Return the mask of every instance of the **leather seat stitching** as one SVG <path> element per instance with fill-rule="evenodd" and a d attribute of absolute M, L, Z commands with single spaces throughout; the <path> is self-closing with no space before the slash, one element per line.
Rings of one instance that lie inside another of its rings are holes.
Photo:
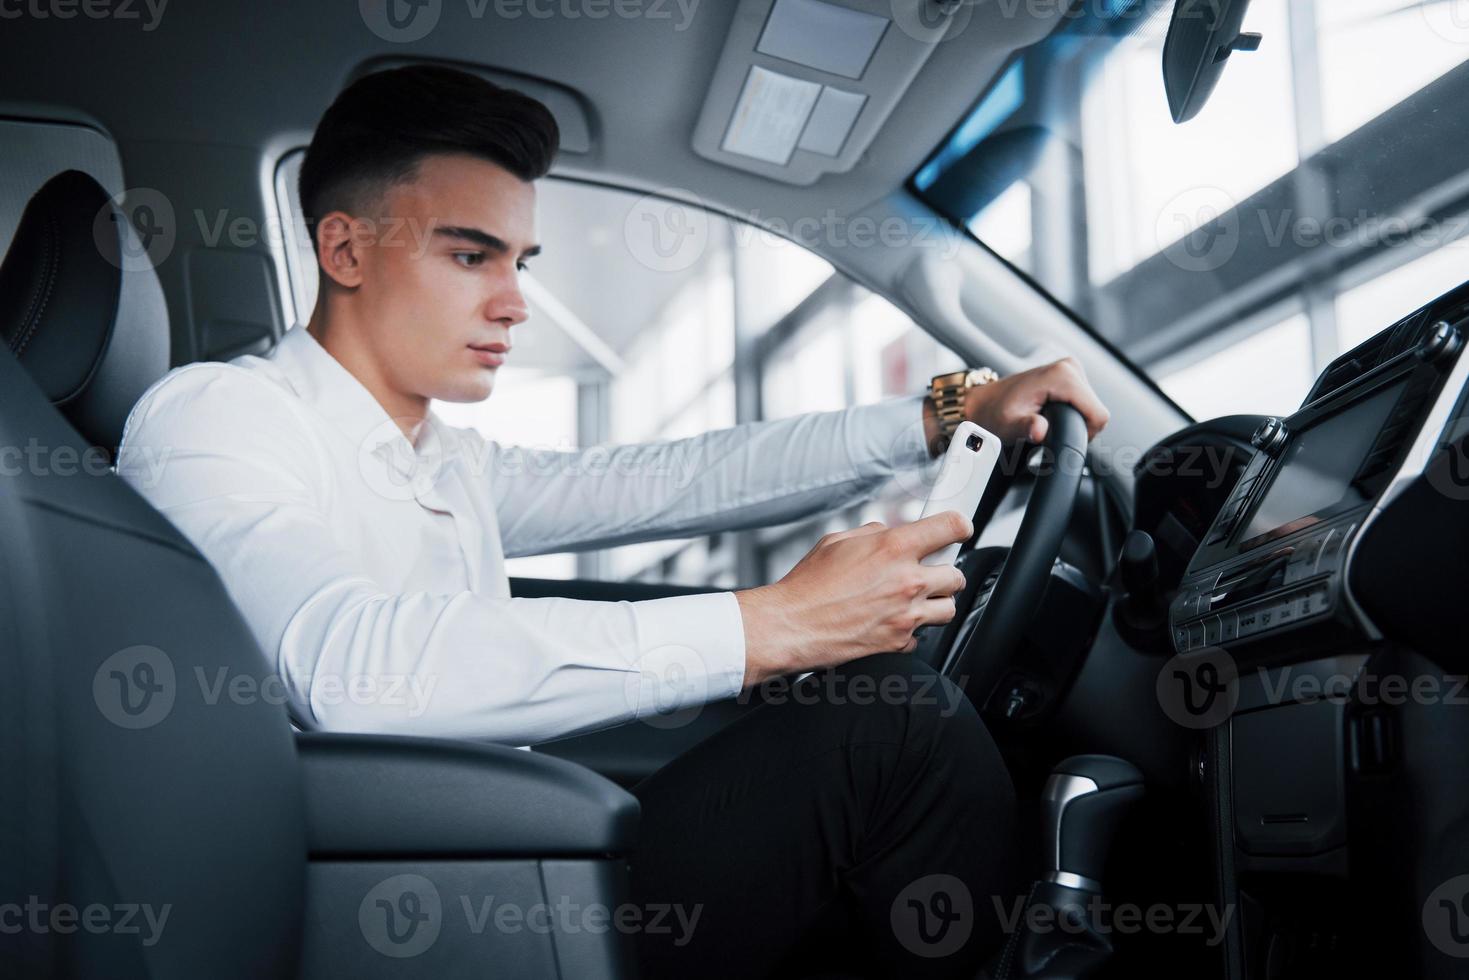
<path fill-rule="evenodd" d="M 12 350 L 18 357 L 22 354 L 38 328 L 56 281 L 59 267 L 57 242 L 60 236 L 55 216 L 50 214 L 47 218 L 49 235 L 43 239 L 44 248 L 43 257 L 45 288 L 33 298 L 32 306 L 23 319 L 23 330 L 12 346 Z"/>

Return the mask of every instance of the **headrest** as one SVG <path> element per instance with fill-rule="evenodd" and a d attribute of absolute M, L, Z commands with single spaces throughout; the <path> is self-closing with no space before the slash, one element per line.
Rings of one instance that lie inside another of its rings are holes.
<path fill-rule="evenodd" d="M 168 370 L 169 330 L 165 300 L 156 274 L 147 260 L 124 260 L 146 255 L 125 217 L 95 178 L 73 169 L 51 179 L 30 199 L 0 269 L 0 336 L 46 394 L 89 442 L 113 452 L 119 443 L 128 411 L 146 388 Z"/>

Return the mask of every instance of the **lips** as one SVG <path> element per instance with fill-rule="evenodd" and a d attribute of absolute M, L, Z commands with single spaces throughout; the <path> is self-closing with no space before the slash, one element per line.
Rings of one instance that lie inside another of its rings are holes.
<path fill-rule="evenodd" d="M 480 363 L 488 367 L 498 367 L 503 364 L 510 349 L 509 345 L 497 342 L 483 345 L 468 345 L 471 352 Z"/>

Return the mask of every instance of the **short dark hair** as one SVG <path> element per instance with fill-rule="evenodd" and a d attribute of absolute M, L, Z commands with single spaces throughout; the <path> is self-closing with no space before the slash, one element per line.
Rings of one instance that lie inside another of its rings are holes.
<path fill-rule="evenodd" d="M 423 157 L 440 154 L 468 154 L 497 164 L 525 182 L 541 178 L 551 169 L 559 142 L 559 131 L 553 115 L 540 101 L 461 70 L 436 65 L 415 65 L 367 74 L 344 89 L 322 116 L 298 174 L 300 202 L 313 242 L 319 217 L 333 210 L 359 208 L 393 184 L 412 178 Z"/>

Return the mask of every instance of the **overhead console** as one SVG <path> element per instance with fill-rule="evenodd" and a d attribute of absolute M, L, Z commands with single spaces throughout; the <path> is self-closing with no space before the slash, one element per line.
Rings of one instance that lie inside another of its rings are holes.
<path fill-rule="evenodd" d="M 1299 411 L 1285 419 L 1267 419 L 1253 435 L 1256 451 L 1190 562 L 1168 614 L 1173 646 L 1179 654 L 1213 646 L 1254 660 L 1286 655 L 1293 659 L 1354 639 L 1377 639 L 1380 633 L 1351 592 L 1347 575 L 1359 537 L 1396 493 L 1423 469 L 1437 447 L 1469 374 L 1469 358 L 1462 356 L 1469 327 L 1469 288 L 1466 284 L 1336 359 L 1318 380 Z"/>
<path fill-rule="evenodd" d="M 693 148 L 702 158 L 794 185 L 811 185 L 824 174 L 850 171 L 857 163 L 941 40 L 965 27 L 973 10 L 962 3 L 935 4 L 928 0 L 740 0 L 693 136 Z"/>

